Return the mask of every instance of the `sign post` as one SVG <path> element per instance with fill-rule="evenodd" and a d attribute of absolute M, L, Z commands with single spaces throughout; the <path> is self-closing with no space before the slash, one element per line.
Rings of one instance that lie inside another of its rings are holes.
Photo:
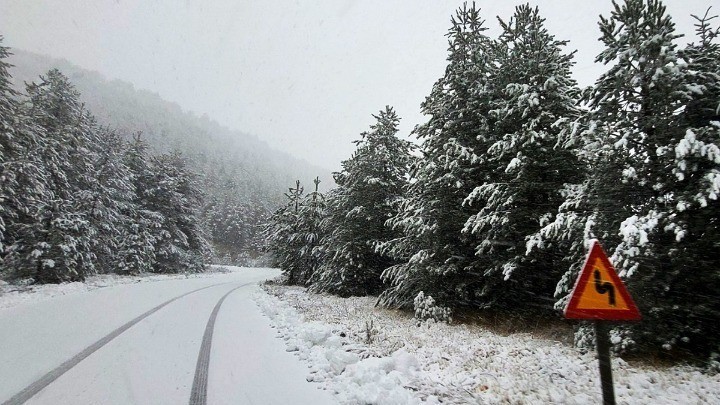
<path fill-rule="evenodd" d="M 610 356 L 610 345 L 607 325 L 607 321 L 636 321 L 642 319 L 638 309 L 597 240 L 592 240 L 591 248 L 571 294 L 570 299 L 564 311 L 564 315 L 568 319 L 593 320 L 595 324 L 595 332 L 604 405 L 615 405 Z"/>
<path fill-rule="evenodd" d="M 612 372 L 610 356 L 610 345 L 607 327 L 602 321 L 595 321 L 595 333 L 597 345 L 597 349 L 602 392 L 604 405 L 615 405 L 614 388 L 612 378 Z"/>

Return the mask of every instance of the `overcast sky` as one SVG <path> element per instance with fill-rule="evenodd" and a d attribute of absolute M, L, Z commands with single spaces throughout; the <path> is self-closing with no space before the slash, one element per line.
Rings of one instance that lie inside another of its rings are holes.
<path fill-rule="evenodd" d="M 82 67 L 100 72 L 109 78 L 125 80 L 140 88 L 150 90 L 200 115 L 205 114 L 228 127 L 254 134 L 274 146 L 325 168 L 338 169 L 340 161 L 349 157 L 353 150 L 352 141 L 373 122 L 371 115 L 388 104 L 394 106 L 402 119 L 401 132 L 406 135 L 423 120 L 419 105 L 444 70 L 450 16 L 462 1 L 418 0 L 397 1 L 291 0 L 0 0 L 0 35 L 5 36 L 4 45 L 66 59 Z M 592 62 L 601 49 L 597 24 L 599 14 L 608 15 L 612 5 L 608 0 L 553 0 L 529 2 L 539 5 L 550 31 L 560 39 L 571 40 L 569 49 L 577 49 L 576 79 L 583 85 L 590 85 L 604 69 Z M 665 2 L 681 33 L 693 33 L 691 13 L 702 15 L 713 0 L 669 0 Z M 476 1 L 493 34 L 499 33 L 495 16 L 510 17 L 516 1 Z"/>

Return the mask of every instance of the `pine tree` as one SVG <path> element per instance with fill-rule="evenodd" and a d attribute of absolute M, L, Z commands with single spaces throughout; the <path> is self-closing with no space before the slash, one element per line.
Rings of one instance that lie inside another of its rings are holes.
<path fill-rule="evenodd" d="M 16 252 L 14 263 L 15 271 L 17 276 L 30 276 L 38 283 L 84 280 L 85 276 L 95 272 L 95 255 L 93 249 L 94 230 L 88 220 L 88 212 L 82 208 L 94 181 L 91 175 L 92 160 L 91 153 L 91 141 L 95 122 L 79 102 L 79 94 L 65 76 L 57 70 L 51 70 L 38 84 L 32 83 L 28 85 L 29 104 L 26 108 L 32 120 L 38 124 L 39 129 L 35 152 L 40 166 L 38 174 L 43 185 L 43 193 L 37 202 L 37 217 L 23 229 L 23 237 L 33 243 L 25 247 L 32 251 Z"/>
<path fill-rule="evenodd" d="M 328 217 L 325 224 L 328 234 L 323 240 L 321 249 L 324 253 L 323 265 L 313 278 L 313 289 L 337 294 L 343 296 L 378 294 L 382 289 L 381 273 L 387 268 L 395 264 L 394 260 L 375 249 L 381 244 L 394 236 L 384 223 L 394 214 L 394 205 L 403 192 L 411 160 L 412 143 L 397 138 L 399 119 L 392 107 L 388 106 L 377 115 L 373 115 L 377 122 L 370 127 L 370 131 L 361 133 L 361 140 L 355 141 L 357 148 L 352 157 L 342 162 L 342 171 L 334 174 L 338 189 L 328 200 Z"/>
<path fill-rule="evenodd" d="M 16 193 L 19 189 L 15 173 L 11 169 L 10 162 L 13 158 L 15 154 L 13 150 L 16 136 L 15 133 L 15 122 L 18 111 L 17 112 L 16 92 L 11 88 L 10 83 L 9 64 L 4 60 L 10 56 L 8 48 L 2 46 L 2 38 L 0 35 L 0 182 L 0 258 L 4 257 L 4 246 L 7 242 L 6 229 L 6 224 L 8 221 L 3 219 L 14 215 L 5 207 L 12 194 Z"/>
<path fill-rule="evenodd" d="M 17 98 L 19 94 L 11 87 L 9 70 L 11 66 L 5 61 L 10 55 L 9 49 L 1 45 L 3 39 L 0 35 L 0 265 L 6 256 L 17 250 L 22 250 L 22 241 L 18 234 L 21 223 L 31 223 L 36 213 L 35 205 L 33 201 L 41 191 L 41 185 L 34 181 L 37 177 L 37 166 L 32 158 L 31 153 L 35 145 L 35 128 L 22 110 Z M 8 271 L 12 266 L 8 266 L 2 273 Z"/>
<path fill-rule="evenodd" d="M 95 180 L 83 201 L 82 210 L 88 213 L 90 224 L 96 237 L 93 242 L 93 249 L 95 253 L 98 273 L 114 273 L 125 270 L 121 254 L 121 245 L 125 235 L 129 230 L 125 228 L 132 224 L 132 219 L 124 214 L 134 209 L 134 203 L 135 195 L 132 182 L 132 173 L 124 161 L 126 144 L 124 140 L 114 131 L 108 128 L 96 127 L 97 137 L 91 154 L 92 158 L 91 175 Z"/>
<path fill-rule="evenodd" d="M 301 251 L 306 244 L 305 240 L 298 235 L 303 231 L 299 228 L 300 216 L 299 208 L 304 190 L 298 179 L 294 188 L 290 187 L 285 195 L 287 199 L 286 205 L 275 211 L 268 221 L 263 231 L 266 241 L 266 250 L 272 254 L 275 261 L 275 265 L 281 269 L 286 282 L 291 285 L 304 285 L 306 272 L 301 255 Z"/>
<path fill-rule="evenodd" d="M 122 274 L 132 274 L 148 272 L 153 272 L 156 261 L 156 246 L 159 242 L 159 230 L 164 217 L 150 206 L 147 197 L 150 192 L 149 186 L 154 175 L 154 169 L 150 163 L 150 156 L 148 152 L 148 146 L 142 138 L 140 133 L 133 135 L 132 140 L 127 144 L 123 158 L 124 165 L 128 167 L 132 186 L 132 203 L 121 208 L 122 216 L 128 219 L 123 229 L 122 235 L 119 245 L 118 271 Z"/>
<path fill-rule="evenodd" d="M 155 255 L 156 263 L 153 267 L 153 272 L 168 273 L 202 272 L 205 266 L 205 260 L 209 257 L 210 247 L 199 221 L 199 208 L 202 204 L 202 195 L 191 173 L 186 168 L 185 162 L 179 153 L 171 153 L 152 158 L 153 175 L 143 197 L 143 204 L 163 218 L 155 236 Z"/>
<path fill-rule="evenodd" d="M 422 106 L 422 112 L 431 118 L 415 129 L 414 135 L 422 141 L 422 156 L 412 170 L 413 180 L 399 204 L 399 213 L 389 220 L 389 225 L 399 234 L 381 246 L 381 250 L 400 262 L 384 271 L 383 278 L 391 286 L 380 296 L 379 304 L 391 307 L 412 307 L 414 298 L 422 291 L 444 306 L 472 305 L 476 298 L 473 293 L 481 288 L 479 276 L 472 267 L 474 260 L 474 246 L 462 232 L 465 222 L 474 212 L 462 203 L 476 185 L 489 176 L 482 156 L 489 145 L 487 140 L 488 116 L 493 107 L 488 77 L 494 69 L 494 42 L 484 34 L 486 30 L 477 7 L 464 5 L 452 19 L 452 26 L 447 35 L 449 40 L 448 61 L 444 76 L 437 81 Z"/>
<path fill-rule="evenodd" d="M 673 236 L 656 227 L 670 214 L 662 206 L 672 202 L 670 172 L 662 150 L 679 141 L 682 130 L 677 126 L 677 112 L 682 106 L 682 97 L 678 91 L 682 86 L 682 76 L 674 40 L 679 37 L 674 32 L 674 25 L 660 2 L 636 0 L 617 5 L 610 19 L 601 18 L 600 26 L 606 48 L 597 59 L 607 64 L 615 63 L 597 82 L 588 100 L 591 109 L 590 125 L 598 135 L 597 168 L 588 193 L 590 200 L 599 202 L 591 231 L 614 252 L 613 259 L 622 276 L 627 278 L 630 291 L 635 294 L 640 309 L 651 322 L 657 324 L 664 321 L 651 314 L 659 309 L 657 299 L 668 293 L 662 290 L 671 286 L 663 278 L 671 276 L 673 270 L 668 262 L 663 260 Z M 623 343 L 648 341 L 637 334 L 630 334 Z M 642 289 L 643 284 L 649 288 L 654 282 L 658 288 L 652 288 L 660 297 Z"/>
<path fill-rule="evenodd" d="M 720 28 L 711 29 L 709 22 L 713 19 L 706 13 L 703 18 L 696 17 L 699 43 L 693 43 L 678 51 L 678 69 L 664 74 L 680 77 L 671 79 L 661 76 L 656 79 L 675 84 L 668 92 L 673 92 L 672 100 L 680 99 L 672 107 L 678 106 L 667 125 L 667 135 L 652 143 L 656 154 L 650 161 L 651 165 L 654 195 L 644 212 L 637 213 L 624 222 L 623 239 L 616 252 L 617 257 L 626 262 L 630 272 L 634 272 L 635 289 L 643 298 L 643 305 L 647 310 L 649 323 L 628 329 L 629 338 L 640 344 L 662 346 L 664 350 L 689 351 L 706 356 L 720 352 L 719 328 L 720 302 L 717 291 L 720 287 L 720 261 L 715 253 L 720 246 L 720 96 L 720 45 L 714 42 Z M 715 368 L 720 359 L 715 354 Z"/>
<path fill-rule="evenodd" d="M 27 105 L 20 102 L 19 95 L 10 85 L 9 65 L 4 60 L 9 55 L 8 48 L 0 46 L 0 276 L 11 279 L 33 277 L 36 267 L 30 255 L 37 241 L 38 227 L 47 190 L 47 185 L 42 162 L 37 153 L 43 144 L 42 136 L 45 130 L 35 122 Z"/>
<path fill-rule="evenodd" d="M 53 68 L 37 83 L 28 84 L 24 100 L 10 88 L 6 62 L 7 48 L 0 47 L 0 184 L 0 240 L 1 276 L 12 279 L 31 279 L 38 283 L 81 281 L 88 275 L 98 272 L 132 273 L 146 271 L 173 272 L 202 271 L 210 250 L 197 214 L 203 200 L 194 179 L 179 155 L 172 154 L 151 158 L 139 136 L 130 144 L 126 144 L 116 132 L 100 126 L 80 102 L 80 94 L 62 73 Z"/>
<path fill-rule="evenodd" d="M 467 220 L 463 232 L 469 234 L 476 246 L 477 263 L 473 266 L 483 275 L 483 286 L 480 290 L 480 305 L 516 308 L 522 303 L 534 303 L 549 312 L 556 283 L 561 274 L 559 260 L 563 255 L 562 245 L 546 246 L 532 238 L 546 222 L 551 222 L 563 198 L 561 193 L 566 183 L 580 180 L 576 155 L 560 142 L 569 127 L 568 122 L 577 119 L 579 113 L 576 107 L 579 91 L 571 76 L 572 54 L 562 54 L 567 41 L 556 40 L 547 30 L 537 8 L 526 5 L 517 7 L 514 16 L 506 23 L 500 20 L 503 32 L 496 44 L 495 59 L 497 66 L 490 77 L 492 93 L 488 94 L 496 108 L 490 111 L 486 136 L 489 146 L 482 156 L 481 165 L 486 167 L 487 179 L 471 192 L 464 202 L 479 211 Z M 484 145 L 476 145 L 476 150 L 481 151 Z"/>
<path fill-rule="evenodd" d="M 555 221 L 540 233 L 555 240 L 599 238 L 613 255 L 612 259 L 645 317 L 642 323 L 616 328 L 620 350 L 686 349 L 705 354 L 717 349 L 717 321 L 720 307 L 715 292 L 719 285 L 716 259 L 709 252 L 717 247 L 717 181 L 718 165 L 717 128 L 713 127 L 713 105 L 717 106 L 717 62 L 704 63 L 697 50 L 714 59 L 711 42 L 703 39 L 701 45 L 691 45 L 683 52 L 678 50 L 673 23 L 661 2 L 653 0 L 628 0 L 624 5 L 615 4 L 611 17 L 601 19 L 602 40 L 606 47 L 596 60 L 610 66 L 584 99 L 591 110 L 582 126 L 583 144 L 582 157 L 589 162 L 591 176 L 579 187 L 572 190 Z M 569 256 L 575 263 L 558 284 L 559 307 L 563 306 L 582 262 L 582 244 L 576 242 Z M 575 339 L 587 339 L 587 330 L 581 328 Z M 709 32 L 706 25 L 700 32 Z"/>
<path fill-rule="evenodd" d="M 326 209 L 327 209 L 325 197 L 319 190 L 320 178 L 316 177 L 313 182 L 315 187 L 314 191 L 306 195 L 300 202 L 296 219 L 295 227 L 295 233 L 290 238 L 291 244 L 299 246 L 299 250 L 295 254 L 299 265 L 295 280 L 295 284 L 306 286 L 310 284 L 314 274 L 319 270 L 324 256 L 319 244 L 324 235 L 323 221 L 326 217 Z"/>

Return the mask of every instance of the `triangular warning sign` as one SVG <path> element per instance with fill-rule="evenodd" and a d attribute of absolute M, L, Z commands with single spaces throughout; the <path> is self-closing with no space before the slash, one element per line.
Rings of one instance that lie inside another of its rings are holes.
<path fill-rule="evenodd" d="M 641 316 L 638 309 L 629 294 L 625 286 L 618 276 L 604 251 L 597 240 L 593 240 L 591 249 L 574 287 L 568 304 L 565 309 L 564 314 L 566 318 L 573 319 L 608 320 L 640 320 Z"/>

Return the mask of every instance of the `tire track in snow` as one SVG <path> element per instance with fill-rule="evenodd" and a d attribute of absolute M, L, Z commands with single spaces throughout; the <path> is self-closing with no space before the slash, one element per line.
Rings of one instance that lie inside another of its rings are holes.
<path fill-rule="evenodd" d="M 247 283 L 234 288 L 228 292 L 218 301 L 211 314 L 205 329 L 198 357 L 195 374 L 192 387 L 191 396 L 189 402 L 190 405 L 205 405 L 207 401 L 207 384 L 209 369 L 210 353 L 215 322 L 221 306 L 223 302 L 231 293 L 240 288 L 254 283 Z"/>
<path fill-rule="evenodd" d="M 2 405 L 19 405 L 24 403 L 79 363 L 127 330 L 149 316 L 171 303 L 190 294 L 209 288 L 228 283 L 219 283 L 204 287 L 182 294 L 162 303 L 121 326 L 86 348 L 76 355 L 49 372 L 3 403 Z"/>

